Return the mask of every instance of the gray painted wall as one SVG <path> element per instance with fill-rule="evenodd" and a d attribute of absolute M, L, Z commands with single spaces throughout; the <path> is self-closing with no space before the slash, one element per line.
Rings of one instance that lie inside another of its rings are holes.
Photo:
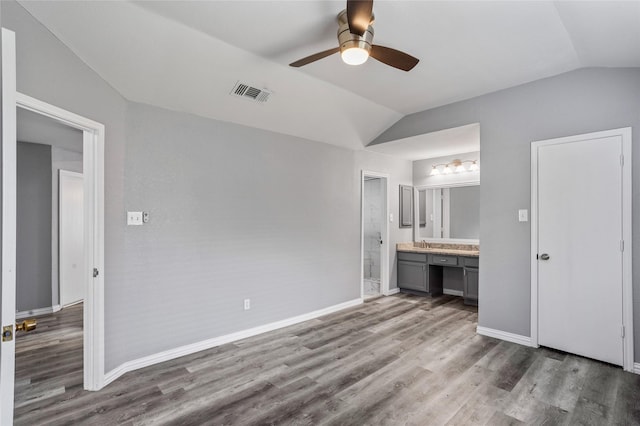
<path fill-rule="evenodd" d="M 52 184 L 52 203 L 51 207 L 52 231 L 52 239 L 51 243 L 52 251 L 52 272 L 51 279 L 53 299 L 51 304 L 55 305 L 59 304 L 60 297 L 59 288 L 59 171 L 64 170 L 83 173 L 83 154 L 79 152 L 71 151 L 53 146 L 52 149 L 52 174 L 51 178 Z M 80 133 L 79 138 L 80 145 L 82 141 L 82 136 Z"/>
<path fill-rule="evenodd" d="M 530 209 L 530 143 L 533 141 L 624 127 L 633 127 L 633 144 L 636 148 L 640 142 L 640 69 L 582 69 L 468 100 L 406 116 L 372 143 L 379 143 L 476 122 L 480 122 L 482 167 L 481 174 L 480 237 L 482 254 L 480 258 L 480 302 L 479 325 L 526 336 L 530 335 L 530 224 L 518 222 L 517 209 Z M 640 276 L 634 274 L 634 319 L 636 361 L 640 359 Z M 638 213 L 640 207 L 640 149 L 633 149 L 633 210 Z M 633 230 L 634 270 L 640 269 L 640 219 L 634 214 Z"/>
<path fill-rule="evenodd" d="M 123 336 L 106 335 L 111 342 L 118 337 L 120 343 L 107 348 L 108 358 L 118 363 L 164 350 L 306 313 L 360 297 L 359 188 L 353 177 L 353 153 L 337 147 L 132 103 L 128 109 L 126 168 L 126 209 L 149 211 L 149 224 L 127 229 L 124 251 L 131 254 L 123 279 L 123 286 L 131 290 L 129 303 L 120 305 L 116 320 L 126 324 L 141 319 L 154 326 L 131 330 Z M 251 310 L 243 311 L 244 298 L 251 298 Z M 199 328 L 189 327 L 194 318 L 198 319 Z M 127 356 L 122 356 L 121 344 L 128 348 Z"/>
<path fill-rule="evenodd" d="M 449 189 L 450 199 L 450 238 L 479 239 L 479 211 L 480 195 L 479 186 L 465 186 L 463 187 L 454 187 Z"/>
<path fill-rule="evenodd" d="M 17 147 L 17 206 L 16 277 L 16 311 L 26 311 L 39 308 L 50 307 L 52 302 L 51 279 L 51 191 L 51 146 L 18 142 Z"/>

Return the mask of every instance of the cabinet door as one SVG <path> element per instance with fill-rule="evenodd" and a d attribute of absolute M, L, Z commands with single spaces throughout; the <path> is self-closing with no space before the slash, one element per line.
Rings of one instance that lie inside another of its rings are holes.
<path fill-rule="evenodd" d="M 400 219 L 399 223 L 400 227 L 413 227 L 413 186 L 400 185 Z"/>
<path fill-rule="evenodd" d="M 468 304 L 476 304 L 477 306 L 478 300 L 479 285 L 478 274 L 478 268 L 464 268 L 464 302 Z"/>
<path fill-rule="evenodd" d="M 426 292 L 428 291 L 426 267 L 427 268 L 426 264 L 422 263 L 403 261 L 398 261 L 398 287 L 408 289 Z"/>

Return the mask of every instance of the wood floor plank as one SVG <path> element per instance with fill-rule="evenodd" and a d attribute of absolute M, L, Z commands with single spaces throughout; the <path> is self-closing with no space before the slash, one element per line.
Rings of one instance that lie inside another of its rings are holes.
<path fill-rule="evenodd" d="M 527 371 L 535 359 L 535 354 L 532 348 L 520 347 L 522 348 L 517 348 L 500 368 L 496 370 L 498 374 L 497 374 L 493 384 L 497 387 L 510 392 Z"/>
<path fill-rule="evenodd" d="M 514 426 L 524 424 L 520 421 L 503 413 L 499 412 L 495 412 L 493 416 L 485 423 L 488 426 Z"/>
<path fill-rule="evenodd" d="M 503 415 L 502 410 L 509 398 L 509 392 L 496 387 L 489 383 L 482 383 L 473 391 L 467 400 L 446 424 L 450 426 L 455 425 L 491 425 L 499 423 L 496 419 L 496 415 Z M 487 372 L 492 371 L 475 364 Z"/>
<path fill-rule="evenodd" d="M 640 398 L 637 396 L 640 395 L 640 375 L 624 373 L 620 375 L 619 384 L 617 390 L 615 404 L 613 410 L 612 418 L 610 424 L 617 425 L 640 425 Z"/>
<path fill-rule="evenodd" d="M 397 361 L 380 370 L 379 374 L 374 374 L 339 393 L 334 396 L 334 403 L 330 410 L 326 410 L 325 415 L 331 417 L 322 421 L 323 424 L 335 425 L 356 424 L 374 424 L 379 414 L 386 411 L 395 406 L 396 400 L 405 397 L 403 390 L 433 372 L 399 361 Z"/>
<path fill-rule="evenodd" d="M 623 371 L 617 367 L 549 349 L 533 349 L 475 334 L 478 308 L 463 305 L 461 298 L 447 295 L 435 298 L 402 294 L 374 299 L 343 311 L 127 373 L 99 392 L 86 392 L 82 387 L 82 304 L 39 318 L 38 331 L 16 337 L 16 382 L 15 425 L 266 425 L 422 425 L 611 424 L 640 425 L 640 377 Z"/>

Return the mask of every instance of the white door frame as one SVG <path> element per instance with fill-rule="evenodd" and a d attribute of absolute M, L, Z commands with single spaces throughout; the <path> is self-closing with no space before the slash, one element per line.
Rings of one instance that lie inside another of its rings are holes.
<path fill-rule="evenodd" d="M 389 225 L 388 221 L 389 215 L 389 203 L 390 175 L 378 172 L 363 170 L 361 172 L 361 251 L 360 259 L 361 291 L 361 298 L 364 298 L 364 186 L 365 176 L 382 178 L 386 179 L 384 207 L 384 215 L 382 235 L 383 241 L 381 248 L 381 295 L 390 295 L 389 286 Z"/>
<path fill-rule="evenodd" d="M 622 265 L 622 298 L 622 324 L 624 328 L 623 347 L 623 367 L 625 371 L 634 372 L 633 321 L 632 272 L 632 171 L 631 163 L 632 139 L 631 128 L 629 127 L 585 134 L 532 142 L 531 147 L 531 342 L 534 347 L 538 347 L 538 275 L 536 254 L 538 249 L 538 163 L 538 149 L 543 146 L 553 145 L 574 142 L 587 139 L 595 139 L 618 136 L 622 138 L 623 165 L 622 170 L 622 220 L 624 248 Z"/>
<path fill-rule="evenodd" d="M 103 124 L 94 121 L 17 92 L 16 97 L 17 107 L 40 114 L 72 127 L 83 131 L 84 214 L 85 262 L 86 291 L 84 301 L 84 389 L 89 390 L 98 390 L 103 387 L 104 377 L 104 137 L 105 129 Z M 3 158 L 3 168 L 12 160 Z M 99 272 L 94 278 L 94 268 Z M 15 203 L 15 199 L 5 201 Z"/>

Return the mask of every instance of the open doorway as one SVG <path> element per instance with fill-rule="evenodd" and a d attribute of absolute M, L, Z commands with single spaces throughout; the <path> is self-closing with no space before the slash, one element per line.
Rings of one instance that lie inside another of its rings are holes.
<path fill-rule="evenodd" d="M 387 223 L 388 207 L 387 198 L 389 177 L 383 174 L 363 171 L 362 180 L 362 198 L 361 202 L 362 212 L 362 298 L 367 299 L 376 297 L 388 293 L 388 234 Z"/>
<path fill-rule="evenodd" d="M 83 222 L 84 211 L 83 198 L 83 132 L 46 116 L 20 108 L 17 112 L 16 199 L 17 203 L 16 266 L 16 320 L 35 319 L 38 323 L 36 329 L 27 333 L 15 333 L 15 410 L 26 409 L 44 395 L 56 391 L 63 383 L 65 388 L 81 385 L 83 378 L 82 366 L 83 354 L 83 304 L 85 289 L 83 276 L 85 252 Z M 64 371 L 63 376 L 52 371 Z"/>
<path fill-rule="evenodd" d="M 16 319 L 55 312 L 65 305 L 83 300 L 83 295 L 78 298 L 78 280 L 81 286 L 84 251 L 83 224 L 83 191 L 82 182 L 83 160 L 83 135 L 81 131 L 34 112 L 18 108 L 17 117 L 17 242 Z"/>

